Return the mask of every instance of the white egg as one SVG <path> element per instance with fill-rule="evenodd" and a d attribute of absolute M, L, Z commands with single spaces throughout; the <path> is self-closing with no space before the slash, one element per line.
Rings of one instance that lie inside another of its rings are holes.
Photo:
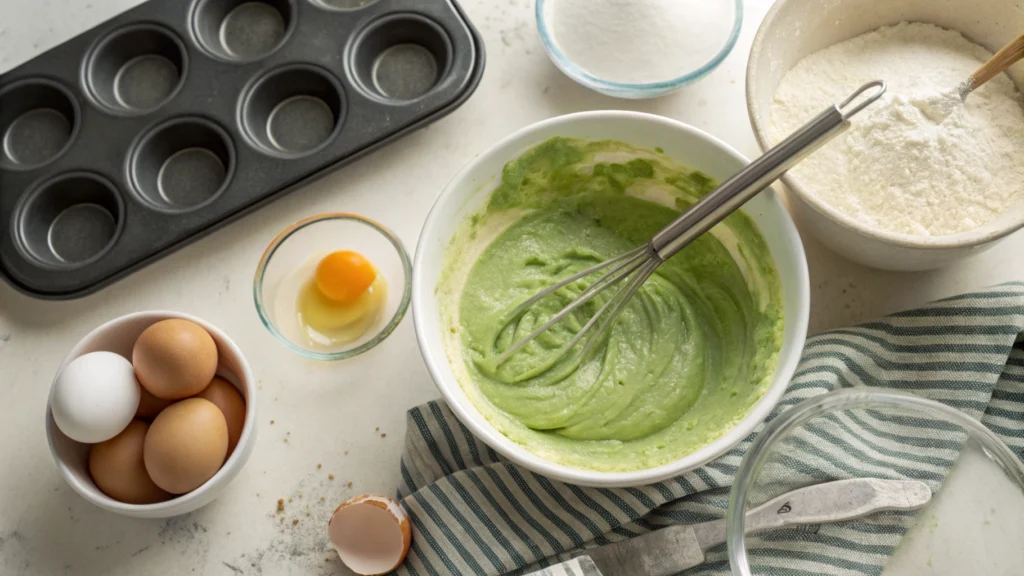
<path fill-rule="evenodd" d="M 112 438 L 124 430 L 134 417 L 140 402 L 140 386 L 135 376 L 132 364 L 122 356 L 109 352 L 92 352 L 74 359 L 63 369 L 54 382 L 51 392 L 51 411 L 56 424 L 65 435 L 74 440 L 85 443 L 98 443 Z"/>

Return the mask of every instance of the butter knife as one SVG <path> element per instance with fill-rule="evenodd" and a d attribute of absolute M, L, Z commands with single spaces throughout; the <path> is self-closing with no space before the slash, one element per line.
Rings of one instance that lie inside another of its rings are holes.
<path fill-rule="evenodd" d="M 745 524 L 746 534 L 790 526 L 828 523 L 856 519 L 885 510 L 913 510 L 921 508 L 930 501 L 932 493 L 924 482 L 859 478 L 824 483 L 799 489 L 780 496 L 748 512 Z M 694 525 L 669 526 L 634 538 L 587 550 L 584 554 L 565 562 L 532 573 L 527 576 L 669 576 L 703 563 L 708 549 L 726 542 L 726 521 L 723 519 Z"/>

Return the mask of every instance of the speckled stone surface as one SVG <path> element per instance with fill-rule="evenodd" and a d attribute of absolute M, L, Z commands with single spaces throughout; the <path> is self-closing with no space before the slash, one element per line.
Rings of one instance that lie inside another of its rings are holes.
<path fill-rule="evenodd" d="M 555 115 L 590 109 L 625 108 L 666 115 L 700 127 L 752 157 L 758 153 L 745 112 L 743 80 L 747 49 L 771 0 L 748 0 L 742 36 L 730 57 L 707 78 L 669 97 L 641 102 L 616 100 L 592 93 L 568 80 L 547 60 L 534 26 L 532 1 L 463 0 L 464 7 L 487 41 L 488 67 L 478 92 L 452 115 L 227 227 L 93 296 L 70 302 L 43 302 L 30 299 L 0 283 L 0 553 L 0 575 L 261 574 L 347 574 L 326 544 L 326 519 L 343 499 L 365 492 L 391 494 L 395 490 L 406 409 L 438 396 L 416 347 L 411 317 L 379 348 L 350 362 L 325 364 L 302 360 L 284 349 L 262 328 L 252 304 L 251 281 L 261 251 L 279 230 L 303 217 L 323 211 L 346 210 L 376 218 L 397 232 L 411 251 L 434 197 L 464 163 L 513 130 Z M 249 464 L 221 499 L 195 513 L 166 521 L 132 520 L 101 511 L 84 502 L 64 483 L 52 462 L 43 431 L 44 407 L 53 372 L 68 349 L 85 333 L 106 320 L 133 311 L 159 308 L 180 310 L 203 317 L 229 333 L 248 355 L 260 384 L 258 442 Z M 906 274 L 872 271 L 848 262 L 805 237 L 812 277 L 811 332 L 845 325 L 993 283 L 1024 278 L 1024 235 L 1018 233 L 988 253 L 939 272 Z M 0 72 L 10 68 L 137 3 L 132 0 L 3 0 L 0 4 Z M 939 573 L 901 569 L 893 574 Z M 922 556 L 912 556 L 907 564 L 923 564 Z M 284 500 L 283 520 L 277 512 L 279 498 Z"/>

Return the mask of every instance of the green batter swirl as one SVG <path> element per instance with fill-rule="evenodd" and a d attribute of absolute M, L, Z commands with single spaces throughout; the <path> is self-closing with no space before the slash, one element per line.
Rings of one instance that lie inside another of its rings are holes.
<path fill-rule="evenodd" d="M 612 141 L 590 142 L 558 138 L 546 142 L 507 165 L 484 213 L 474 218 L 473 228 L 485 227 L 489 219 L 512 214 L 517 218 L 489 243 L 469 269 L 452 322 L 453 340 L 466 366 L 465 388 L 477 388 L 483 396 L 471 394 L 481 411 L 507 436 L 546 458 L 572 466 L 607 471 L 644 469 L 678 459 L 722 435 L 749 411 L 771 381 L 782 339 L 783 321 L 780 284 L 770 252 L 752 220 L 738 212 L 661 266 L 639 291 L 587 358 L 574 353 L 551 364 L 554 357 L 612 292 L 599 297 L 498 367 L 494 361 L 502 352 L 564 306 L 590 284 L 589 278 L 554 294 L 519 319 L 509 313 L 530 296 L 561 279 L 643 243 L 715 184 L 705 175 L 676 165 L 663 155 Z M 469 251 L 465 247 L 451 246 L 449 259 Z M 475 242 L 475 231 L 465 236 Z"/>

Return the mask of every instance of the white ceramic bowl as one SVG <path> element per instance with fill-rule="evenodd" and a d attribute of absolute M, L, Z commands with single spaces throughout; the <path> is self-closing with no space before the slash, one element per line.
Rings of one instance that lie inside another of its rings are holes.
<path fill-rule="evenodd" d="M 172 318 L 186 319 L 200 325 L 210 333 L 216 343 L 219 355 L 217 374 L 228 380 L 239 389 L 246 401 L 246 417 L 242 433 L 236 448 L 218 472 L 204 484 L 191 492 L 161 503 L 142 505 L 128 504 L 117 501 L 100 491 L 90 477 L 87 464 L 89 445 L 76 442 L 65 436 L 57 427 L 51 413 L 49 400 L 46 407 L 46 431 L 49 447 L 59 470 L 70 486 L 86 500 L 102 508 L 121 515 L 142 518 L 166 518 L 191 512 L 213 501 L 239 473 L 252 453 L 256 436 L 256 383 L 249 364 L 236 344 L 223 332 L 208 322 L 187 314 L 169 311 L 148 311 L 129 314 L 109 321 L 89 333 L 76 344 L 62 362 L 57 374 L 72 360 L 87 353 L 99 351 L 110 351 L 131 359 L 133 346 L 139 335 L 149 326 L 159 321 Z"/>
<path fill-rule="evenodd" d="M 961 32 L 968 38 L 994 52 L 1024 30 L 1024 6 L 1015 0 L 902 0 L 778 0 L 765 17 L 754 39 L 747 68 L 747 107 L 754 134 L 763 151 L 772 146 L 768 133 L 769 115 L 775 92 L 784 75 L 801 59 L 823 48 L 884 26 L 906 21 L 925 22 Z M 979 228 L 962 233 L 935 237 L 912 236 L 873 229 L 837 211 L 809 193 L 796 176 L 790 173 L 781 178 L 789 192 L 790 207 L 802 230 L 809 231 L 828 247 L 852 260 L 880 269 L 907 271 L 934 269 L 987 249 L 1006 236 L 1024 227 L 1024 201 L 1018 202 L 998 218 Z M 1010 76 L 1019 87 L 1024 87 L 1024 65 L 1019 64 L 1010 69 Z"/>
<path fill-rule="evenodd" d="M 530 470 L 561 481 L 588 486 L 617 487 L 647 485 L 698 467 L 727 452 L 755 429 L 781 397 L 795 369 L 804 344 L 808 321 L 809 285 L 806 261 L 799 235 L 783 205 L 770 189 L 748 202 L 745 211 L 757 222 L 775 259 L 782 283 L 785 311 L 784 341 L 774 379 L 768 390 L 739 425 L 709 445 L 674 462 L 654 468 L 628 472 L 610 473 L 574 468 L 544 460 L 498 432 L 471 403 L 452 372 L 444 347 L 436 290 L 445 250 L 458 224 L 484 204 L 498 182 L 504 165 L 541 141 L 556 136 L 592 139 L 615 139 L 646 148 L 662 147 L 666 155 L 722 181 L 745 166 L 749 162 L 729 146 L 691 126 L 664 117 L 625 111 L 601 111 L 567 115 L 540 122 L 512 134 L 475 159 L 455 177 L 438 198 L 422 230 L 414 262 L 413 283 L 413 314 L 419 346 L 433 379 L 452 410 L 473 433 L 505 457 Z"/>

